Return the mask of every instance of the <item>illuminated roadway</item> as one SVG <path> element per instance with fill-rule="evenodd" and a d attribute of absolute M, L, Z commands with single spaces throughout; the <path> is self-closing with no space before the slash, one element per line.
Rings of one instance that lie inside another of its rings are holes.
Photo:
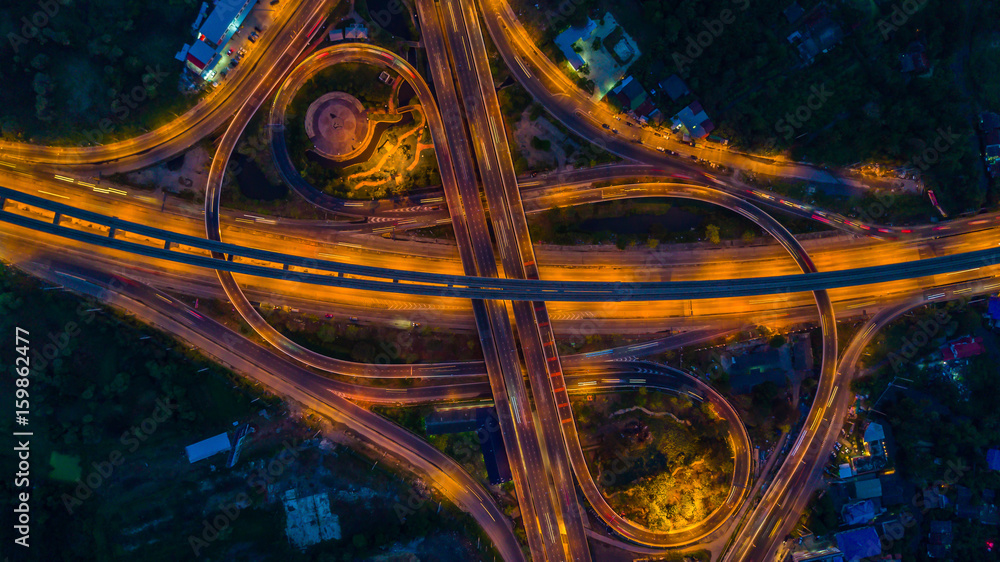
<path fill-rule="evenodd" d="M 547 301 L 576 300 L 583 302 L 594 300 L 654 300 L 666 298 L 700 298 L 708 296 L 758 295 L 769 291 L 784 292 L 823 288 L 846 287 L 860 284 L 877 283 L 935 274 L 966 271 L 996 264 L 997 251 L 993 249 L 918 261 L 912 264 L 898 264 L 817 274 L 785 276 L 741 280 L 738 291 L 729 286 L 726 291 L 713 293 L 713 282 L 624 283 L 616 285 L 612 292 L 601 291 L 596 287 L 607 282 L 533 282 L 529 285 L 518 285 L 511 280 L 491 279 L 497 272 L 482 271 L 487 261 L 484 255 L 476 256 L 477 271 L 475 275 L 459 276 L 434 275 L 426 278 L 419 274 L 382 268 L 368 268 L 364 270 L 349 270 L 348 266 L 324 260 L 303 260 L 295 257 L 236 248 L 228 245 L 209 247 L 202 245 L 205 241 L 177 240 L 175 234 L 157 229 L 150 229 L 143 233 L 144 226 L 97 215 L 88 217 L 95 222 L 164 241 L 169 241 L 209 250 L 220 256 L 221 252 L 246 256 L 250 259 L 288 265 L 289 269 L 281 272 L 280 278 L 318 282 L 317 276 L 290 268 L 333 271 L 356 279 L 335 278 L 343 286 L 353 286 L 370 290 L 390 290 L 412 294 L 433 294 L 451 297 L 525 300 L 542 295 Z M 842 403 L 847 401 L 847 392 L 836 393 L 836 381 L 845 375 L 831 372 L 829 356 L 835 357 L 836 343 L 830 302 L 817 294 L 821 310 L 821 324 L 827 334 L 834 334 L 824 340 L 824 365 L 816 400 L 807 420 L 807 426 L 768 493 L 774 493 L 772 502 L 783 506 L 802 502 L 807 496 L 803 491 L 790 502 L 782 502 L 782 496 L 790 489 L 804 488 L 825 459 L 821 454 L 831 435 L 836 436 L 835 424 L 842 418 L 840 410 Z M 157 248 L 146 245 L 142 251 L 136 244 L 117 239 L 113 236 L 95 236 L 61 227 L 59 217 L 54 224 L 7 211 L 6 207 L 0 218 L 10 223 L 88 242 L 135 252 L 152 257 L 172 259 L 206 267 L 219 267 L 219 261 L 198 260 L 196 255 L 183 259 L 177 259 L 178 252 L 159 248 L 160 252 L 153 252 Z M 267 67 L 267 74 L 258 82 L 246 86 L 247 103 L 238 110 L 243 116 L 234 119 L 224 138 L 230 140 L 219 145 L 221 154 L 223 144 L 227 146 L 227 158 L 248 119 L 268 96 L 275 81 L 271 73 L 280 74 L 296 56 L 287 57 L 294 45 L 304 48 L 307 37 L 301 31 L 288 34 L 284 50 L 274 56 Z M 129 141 L 113 149 L 100 147 L 95 149 L 66 149 L 39 147 L 36 153 L 16 146 L 16 153 L 12 155 L 11 145 L 0 145 L 4 156 L 44 162 L 48 158 L 60 163 L 100 162 L 102 150 L 114 150 L 116 154 L 131 155 L 134 162 L 163 160 L 148 149 L 141 148 L 146 141 Z M 795 511 L 790 506 L 783 517 L 778 509 L 764 514 L 755 514 L 741 532 L 749 534 L 747 543 L 736 542 L 750 549 L 764 549 L 759 552 L 737 552 L 729 554 L 740 559 L 758 560 L 757 556 L 772 551 L 775 537 L 782 537 L 780 527 L 794 524 Z M 261 274 L 263 269 L 276 270 L 272 267 L 265 268 L 226 261 L 220 269 L 220 278 L 226 277 L 228 268 L 250 274 Z M 4 189 L 3 194 L 10 199 L 43 208 L 52 205 L 28 199 L 24 194 Z M 302 4 L 296 14 L 306 23 L 318 22 L 319 4 L 313 12 L 305 13 Z M 732 208 L 748 216 L 764 214 L 750 204 L 744 202 L 745 207 L 736 203 Z M 434 291 L 415 288 L 417 283 L 450 284 L 446 291 L 439 288 Z M 206 213 L 206 226 L 210 234 L 213 223 L 218 237 L 218 214 Z M 152 147 L 171 146 L 160 150 L 166 153 L 185 143 L 179 141 L 169 144 L 151 143 Z M 60 212 L 71 217 L 81 217 L 81 210 L 63 206 Z M 468 218 L 464 209 L 457 209 L 448 201 L 453 217 Z M 459 178 L 469 178 L 469 169 L 461 173 L 462 160 L 456 159 Z M 879 319 L 887 321 L 895 309 L 887 309 Z M 213 163 L 213 172 L 219 159 L 224 170 L 225 158 L 217 158 Z M 164 137 L 171 138 L 170 131 L 157 129 Z M 357 277 L 382 278 L 388 281 L 374 281 Z M 446 149 L 438 141 L 435 146 L 443 153 Z M 469 188 L 469 182 L 457 182 L 464 189 Z M 492 18 L 486 17 L 487 25 L 496 25 Z M 938 298 L 936 294 L 923 296 L 927 300 Z M 758 511 L 767 509 L 767 505 L 762 501 Z M 218 193 L 212 197 L 216 210 Z M 471 196 L 459 200 L 467 203 L 471 202 Z M 492 315 L 490 322 L 497 323 L 497 315 Z M 833 354 L 827 353 L 832 342 Z M 213 204 L 206 198 L 206 208 Z M 298 29 L 315 29 L 312 25 Z M 791 462 L 793 458 L 802 459 L 797 463 Z M 446 166 L 441 166 L 444 179 Z M 748 290 L 743 288 L 749 285 L 755 285 Z M 445 181 L 446 195 L 449 181 Z M 601 198 L 605 199 L 605 192 L 601 191 Z M 508 345 L 506 353 L 514 348 Z M 510 385 L 509 374 L 505 382 Z M 491 332 L 497 337 L 495 327 Z M 512 366 L 507 373 L 514 372 Z M 478 240 L 484 240 L 480 233 Z M 192 130 L 198 127 L 185 127 Z M 74 150 L 82 151 L 75 155 Z M 490 303 L 500 302 L 492 299 Z"/>

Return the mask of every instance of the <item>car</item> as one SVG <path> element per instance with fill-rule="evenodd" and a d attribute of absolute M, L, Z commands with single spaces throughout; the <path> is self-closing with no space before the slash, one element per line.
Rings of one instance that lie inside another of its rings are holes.
<path fill-rule="evenodd" d="M 630 122 L 627 121 L 625 122 L 626 126 L 632 127 L 634 125 Z"/>
<path fill-rule="evenodd" d="M 350 321 L 356 323 L 358 322 L 358 317 L 354 316 L 352 316 L 351 318 L 350 316 Z"/>
<path fill-rule="evenodd" d="M 330 313 L 326 314 L 325 313 L 325 318 L 329 319 L 334 317 L 333 314 L 328 314 Z"/>
<path fill-rule="evenodd" d="M 602 126 L 604 129 L 608 129 L 610 128 L 608 124 L 602 124 Z"/>
<path fill-rule="evenodd" d="M 254 35 L 250 35 L 248 38 L 250 42 L 254 42 L 256 41 L 256 37 Z"/>
<path fill-rule="evenodd" d="M 239 56 L 241 56 L 241 57 L 245 54 L 247 49 L 244 47 L 239 50 Z"/>
<path fill-rule="evenodd" d="M 229 48 L 227 52 L 227 56 L 232 56 L 233 52 L 233 48 Z"/>
<path fill-rule="evenodd" d="M 620 132 L 616 129 L 612 129 L 612 131 L 614 134 L 618 134 Z"/>
<path fill-rule="evenodd" d="M 418 322 L 411 322 L 411 327 L 416 328 L 418 328 L 422 325 Z"/>
<path fill-rule="evenodd" d="M 263 30 L 259 25 L 255 25 L 254 28 L 257 33 L 262 32 Z"/>
<path fill-rule="evenodd" d="M 234 59 L 230 61 L 230 66 L 234 68 L 238 66 L 238 60 Z"/>

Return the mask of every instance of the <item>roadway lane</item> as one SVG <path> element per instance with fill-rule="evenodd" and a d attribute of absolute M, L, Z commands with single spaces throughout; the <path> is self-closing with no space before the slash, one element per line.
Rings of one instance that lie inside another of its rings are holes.
<path fill-rule="evenodd" d="M 534 431 L 531 415 L 506 304 L 498 301 L 473 301 L 477 323 L 501 430 L 532 557 L 536 559 L 558 559 L 562 546 L 557 544 L 551 512 L 545 504 L 546 495 L 535 491 L 535 487 L 546 481 L 540 446 Z M 471 153 L 451 72 L 438 6 L 430 1 L 418 0 L 416 4 L 421 24 L 421 31 L 436 89 L 439 111 L 447 131 L 446 143 L 453 156 L 454 174 L 453 181 L 444 181 L 445 197 L 462 253 L 462 261 L 467 273 L 475 271 L 482 275 L 497 277 L 498 272 L 472 163 Z"/>

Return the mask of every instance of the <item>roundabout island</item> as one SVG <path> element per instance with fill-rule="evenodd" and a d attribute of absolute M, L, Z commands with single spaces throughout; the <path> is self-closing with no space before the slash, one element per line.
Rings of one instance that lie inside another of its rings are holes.
<path fill-rule="evenodd" d="M 416 101 L 413 86 L 396 72 L 363 63 L 334 63 L 327 59 L 312 59 L 295 70 L 286 81 L 274 105 L 269 119 L 274 157 L 283 181 L 311 201 L 318 202 L 326 196 L 344 199 L 369 200 L 403 196 L 421 188 L 441 184 L 436 161 L 422 106 Z"/>

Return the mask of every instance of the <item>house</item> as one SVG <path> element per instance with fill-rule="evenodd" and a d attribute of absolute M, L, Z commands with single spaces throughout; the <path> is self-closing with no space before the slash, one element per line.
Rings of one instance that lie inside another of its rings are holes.
<path fill-rule="evenodd" d="M 838 477 L 842 479 L 850 478 L 855 475 L 852 466 L 848 463 L 841 463 L 838 468 Z"/>
<path fill-rule="evenodd" d="M 231 447 L 230 440 L 226 432 L 220 434 L 190 445 L 185 448 L 190 463 L 194 463 L 222 452 L 229 451 Z"/>
<path fill-rule="evenodd" d="M 955 486 L 956 493 L 955 510 L 956 516 L 969 520 L 978 519 L 982 508 L 974 501 L 972 490 L 964 486 Z"/>
<path fill-rule="evenodd" d="M 987 464 L 990 470 L 1000 470 L 1000 448 L 991 448 L 987 453 L 986 458 Z"/>
<path fill-rule="evenodd" d="M 990 326 L 996 328 L 1000 327 L 1000 297 L 993 296 L 988 299 L 986 318 Z"/>
<path fill-rule="evenodd" d="M 953 538 L 952 521 L 932 521 L 930 524 L 930 532 L 928 538 L 927 555 L 932 558 L 946 558 L 951 548 Z"/>
<path fill-rule="evenodd" d="M 957 340 L 947 343 L 939 349 L 943 360 L 948 361 L 963 359 L 979 355 L 985 351 L 985 349 L 982 344 L 983 341 L 981 337 L 966 336 Z"/>
<path fill-rule="evenodd" d="M 711 131 L 715 129 L 715 126 L 709 118 L 699 102 L 695 101 L 676 114 L 672 119 L 672 128 L 676 131 L 680 131 L 683 135 L 688 135 L 693 138 L 702 139 L 707 137 Z"/>
<path fill-rule="evenodd" d="M 859 480 L 855 482 L 855 497 L 859 500 L 878 498 L 882 497 L 881 481 L 877 477 L 864 480 Z"/>
<path fill-rule="evenodd" d="M 826 52 L 841 41 L 844 35 L 842 29 L 831 17 L 825 4 L 820 3 L 801 18 L 801 22 L 793 33 L 788 36 L 787 40 L 794 45 L 804 62 L 809 63 L 818 55 Z"/>
<path fill-rule="evenodd" d="M 648 95 L 642 85 L 630 75 L 622 81 L 619 85 L 612 89 L 612 96 L 621 107 L 623 111 L 629 112 L 637 109 L 647 101 Z"/>
<path fill-rule="evenodd" d="M 918 41 L 913 41 L 907 48 L 906 52 L 900 55 L 901 73 L 914 73 L 920 75 L 928 71 L 930 67 L 928 58 L 926 54 L 924 45 Z"/>
<path fill-rule="evenodd" d="M 870 499 L 854 503 L 844 505 L 841 512 L 845 525 L 852 526 L 867 523 L 871 521 L 876 517 L 878 510 L 874 501 Z"/>
<path fill-rule="evenodd" d="M 597 27 L 597 22 L 588 18 L 586 24 L 581 27 L 570 27 L 564 31 L 556 38 L 556 42 L 572 67 L 575 71 L 579 71 L 586 63 L 582 57 L 577 51 L 573 49 L 573 45 L 579 41 L 590 42 Z"/>
<path fill-rule="evenodd" d="M 867 526 L 864 527 L 836 534 L 835 537 L 838 549 L 843 553 L 844 557 L 847 562 L 857 562 L 865 558 L 881 555 L 881 542 L 874 527 Z"/>
<path fill-rule="evenodd" d="M 360 41 L 368 39 L 368 30 L 366 25 L 361 23 L 353 23 L 348 25 L 345 31 L 345 39 L 351 41 Z"/>
<path fill-rule="evenodd" d="M 675 102 L 684 96 L 691 93 L 686 83 L 676 74 L 674 74 L 663 80 L 658 83 L 658 87 L 662 90 L 666 92 L 669 97 Z"/>
<path fill-rule="evenodd" d="M 887 458 L 886 436 L 884 427 L 879 423 L 872 421 L 867 426 L 864 433 L 863 438 L 866 450 L 870 456 L 883 460 Z M 880 468 L 886 463 L 874 463 Z"/>
<path fill-rule="evenodd" d="M 923 504 L 926 509 L 944 509 L 949 504 L 946 496 L 935 489 L 931 487 L 923 489 Z"/>
<path fill-rule="evenodd" d="M 331 29 L 329 32 L 329 42 L 338 42 L 344 40 L 344 31 L 340 29 Z"/>
<path fill-rule="evenodd" d="M 805 10 L 797 3 L 799 2 L 794 2 L 784 10 L 783 13 L 787 19 L 790 24 L 794 24 L 805 14 Z"/>

